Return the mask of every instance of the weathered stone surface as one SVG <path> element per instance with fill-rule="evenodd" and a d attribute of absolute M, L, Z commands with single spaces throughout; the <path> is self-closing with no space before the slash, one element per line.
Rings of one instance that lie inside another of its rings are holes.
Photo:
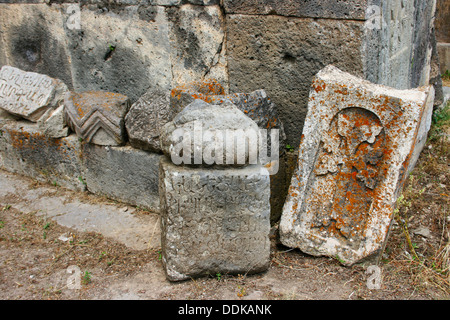
<path fill-rule="evenodd" d="M 450 3 L 445 0 L 437 0 L 436 3 L 437 8 L 436 9 L 435 25 L 436 31 L 436 37 L 438 42 L 450 43 Z"/>
<path fill-rule="evenodd" d="M 216 79 L 226 87 L 228 82 L 227 64 L 225 42 L 225 19 L 222 13 L 221 9 L 218 5 L 206 6 L 197 6 L 188 4 L 180 7 L 171 7 L 167 8 L 167 16 L 169 21 L 170 33 L 171 57 L 173 80 L 173 86 L 179 85 L 197 80 Z"/>
<path fill-rule="evenodd" d="M 172 86 L 171 57 L 172 50 L 169 36 L 170 32 L 169 24 L 165 8 L 160 6 L 123 6 L 115 13 L 113 7 L 103 6 L 105 10 L 100 9 L 96 5 L 75 7 L 79 13 L 80 26 L 76 27 L 67 22 L 74 17 L 73 11 L 69 10 L 69 6 L 74 4 L 62 4 L 61 9 L 61 19 L 65 22 L 64 27 L 66 35 L 67 49 L 71 58 L 71 66 L 74 91 L 100 90 L 104 91 L 119 92 L 128 96 L 133 103 L 150 88 L 158 88 L 170 90 Z"/>
<path fill-rule="evenodd" d="M 440 67 L 440 73 L 442 74 L 446 72 L 448 69 L 450 73 L 450 43 L 437 43 L 437 48 L 439 57 Z"/>
<path fill-rule="evenodd" d="M 8 66 L 3 66 L 0 71 L 0 107 L 13 115 L 19 116 L 31 121 L 36 122 L 50 109 L 57 108 L 63 99 L 67 88 L 60 80 L 51 78 L 45 75 L 39 74 L 32 72 L 26 72 L 16 68 Z"/>
<path fill-rule="evenodd" d="M 66 21 L 62 19 L 61 14 L 62 9 L 58 5 L 43 3 L 39 4 L 35 3 L 30 4 L 26 3 L 16 4 L 0 3 L 0 27 L 2 34 L 0 41 L 0 66 L 7 65 L 19 68 L 30 72 L 34 72 L 47 75 L 62 80 L 72 90 L 71 58 L 67 46 L 67 41 L 64 29 L 64 24 Z"/>
<path fill-rule="evenodd" d="M 37 179 L 39 181 L 58 185 L 73 190 L 85 190 L 86 186 L 80 179 L 83 175 L 83 169 L 80 157 L 81 153 L 81 144 L 75 134 L 59 139 L 51 138 L 43 134 L 37 124 L 24 121 L 6 120 L 0 120 L 0 167 L 8 171 L 17 173 Z"/>
<path fill-rule="evenodd" d="M 163 156 L 135 149 L 129 146 L 117 147 L 102 146 L 90 144 L 84 144 L 82 150 L 84 174 L 83 178 L 87 186 L 87 190 L 93 193 L 103 195 L 110 198 L 157 211 L 159 207 L 158 182 L 159 159 Z"/>
<path fill-rule="evenodd" d="M 294 0 L 290 1 L 276 0 L 223 0 L 226 13 L 262 15 L 275 15 L 300 17 L 321 18 L 348 19 L 355 19 L 364 20 L 365 16 L 365 11 L 368 4 L 368 0 L 349 0 L 345 1 L 335 0 Z"/>
<path fill-rule="evenodd" d="M 62 105 L 55 109 L 56 110 L 51 109 L 46 112 L 38 121 L 38 125 L 40 130 L 47 136 L 53 138 L 60 138 L 68 136 L 70 130 L 66 124 L 65 117 L 64 105 Z"/>
<path fill-rule="evenodd" d="M 171 107 L 173 110 L 174 114 L 181 112 L 185 107 L 191 103 L 196 99 L 200 99 L 208 103 L 212 103 L 214 99 L 215 103 L 219 102 L 214 96 L 220 95 L 221 96 L 225 94 L 225 90 L 221 84 L 217 80 L 213 79 L 209 79 L 204 81 L 192 81 L 182 85 L 177 86 L 171 91 L 170 102 Z"/>
<path fill-rule="evenodd" d="M 414 90 L 399 90 L 379 85 L 375 85 L 343 72 L 332 66 L 328 66 L 319 72 L 313 81 L 309 101 L 309 108 L 299 150 L 298 166 L 292 179 L 280 224 L 280 238 L 283 244 L 292 247 L 296 247 L 309 254 L 336 257 L 346 265 L 350 265 L 378 251 L 385 241 L 392 218 L 394 205 L 416 147 L 420 127 L 425 126 L 429 120 L 424 114 L 427 103 L 428 96 L 433 94 L 432 86 Z"/>
<path fill-rule="evenodd" d="M 126 134 L 124 120 L 126 114 L 129 109 L 129 99 L 125 95 L 109 92 L 93 91 L 79 93 L 71 92 L 67 93 L 64 100 L 67 123 L 77 134 L 81 138 L 86 142 L 101 145 L 108 145 L 115 146 L 124 144 L 126 141 Z"/>
<path fill-rule="evenodd" d="M 251 163 L 256 164 L 258 160 L 259 129 L 256 123 L 248 117 L 234 105 L 228 101 L 219 106 L 206 103 L 198 98 L 176 115 L 172 121 L 168 123 L 162 128 L 160 138 L 162 152 L 176 164 L 193 165 L 209 165 L 230 166 L 245 165 Z"/>
<path fill-rule="evenodd" d="M 231 14 L 226 16 L 227 20 L 227 45 L 228 65 L 230 84 L 229 92 L 251 92 L 263 88 L 277 107 L 277 111 L 287 136 L 287 143 L 293 146 L 298 145 L 304 119 L 306 114 L 310 82 L 317 72 L 328 64 L 333 64 L 345 71 L 352 72 L 358 75 L 363 76 L 363 64 L 360 58 L 363 34 L 363 22 L 351 20 L 347 21 L 342 20 L 324 19 L 315 20 L 307 18 L 301 19 L 294 19 L 273 15 L 262 16 L 238 14 Z"/>
<path fill-rule="evenodd" d="M 167 158 L 162 158 L 160 168 L 161 228 L 162 261 L 169 281 L 177 281 L 210 274 L 243 274 L 261 272 L 268 268 L 270 260 L 270 248 L 269 233 L 270 229 L 269 176 L 263 173 L 263 168 L 257 165 L 238 169 L 216 170 L 175 166 Z"/>
<path fill-rule="evenodd" d="M 140 149 L 157 152 L 161 152 L 160 142 L 159 138 L 160 130 L 165 124 L 173 119 L 173 111 L 170 106 L 170 93 L 168 90 L 164 91 L 158 90 L 150 90 L 145 94 L 139 98 L 137 102 L 132 105 L 125 118 L 125 124 L 131 146 Z"/>
<path fill-rule="evenodd" d="M 276 110 L 276 106 L 263 89 L 257 90 L 250 93 L 243 93 L 225 94 L 224 88 L 214 79 L 192 82 L 172 89 L 170 101 L 171 106 L 175 113 L 179 112 L 196 99 L 200 99 L 212 104 L 219 105 L 229 101 L 235 105 L 250 118 L 255 121 L 259 128 L 268 130 L 268 145 L 269 151 L 271 146 L 270 135 L 270 129 L 279 129 L 279 145 L 282 152 L 284 149 L 286 137 L 283 125 Z"/>

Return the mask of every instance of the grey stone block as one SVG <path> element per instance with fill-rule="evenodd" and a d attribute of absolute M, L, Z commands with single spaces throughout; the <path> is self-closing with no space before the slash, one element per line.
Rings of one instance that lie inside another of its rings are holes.
<path fill-rule="evenodd" d="M 79 93 L 71 92 L 67 92 L 64 100 L 66 121 L 73 131 L 82 139 L 88 143 L 113 146 L 122 145 L 126 143 L 125 116 L 129 109 L 130 103 L 128 97 L 121 94 L 99 91 L 88 91 Z"/>
<path fill-rule="evenodd" d="M 161 155 L 135 149 L 129 146 L 119 147 L 100 146 L 91 144 L 83 144 L 83 164 L 84 172 L 83 177 L 90 192 L 135 205 L 138 205 L 155 211 L 159 210 L 158 181 L 159 160 Z"/>
<path fill-rule="evenodd" d="M 28 72 L 9 66 L 3 66 L 0 71 L 0 108 L 1 108 L 14 115 L 24 118 L 33 122 L 37 122 L 48 110 L 58 108 L 64 98 L 67 88 L 63 82 L 45 75 L 32 72 Z"/>
<path fill-rule="evenodd" d="M 170 90 L 150 90 L 137 100 L 131 107 L 125 118 L 125 124 L 131 146 L 136 148 L 161 153 L 160 140 L 160 130 L 165 124 L 173 119 L 173 115 L 174 113 L 170 105 Z"/>
<path fill-rule="evenodd" d="M 227 274 L 250 274 L 267 270 L 270 262 L 270 207 L 269 198 L 270 194 L 269 177 L 260 166 L 250 166 L 240 169 L 215 170 L 200 168 L 190 168 L 172 165 L 166 158 L 161 158 L 160 175 L 162 261 L 168 280 L 178 281 L 206 275 Z"/>
<path fill-rule="evenodd" d="M 251 92 L 262 88 L 275 104 L 287 137 L 286 142 L 295 147 L 299 143 L 303 122 L 306 115 L 310 83 L 317 72 L 328 64 L 333 64 L 346 71 L 363 77 L 363 63 L 361 58 L 361 48 L 363 44 L 363 22 L 354 20 L 314 19 L 296 19 L 273 15 L 262 16 L 239 14 L 229 14 L 227 18 L 227 45 L 228 65 L 230 84 L 230 92 Z"/>

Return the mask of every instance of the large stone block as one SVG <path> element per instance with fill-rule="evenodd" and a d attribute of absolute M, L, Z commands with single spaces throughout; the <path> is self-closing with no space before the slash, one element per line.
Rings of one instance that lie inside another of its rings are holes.
<path fill-rule="evenodd" d="M 131 146 L 136 148 L 161 153 L 160 140 L 160 130 L 165 124 L 173 119 L 174 113 L 170 105 L 170 94 L 169 90 L 149 90 L 132 105 L 125 118 L 125 124 Z"/>
<path fill-rule="evenodd" d="M 239 14 L 228 14 L 227 19 L 227 45 L 228 65 L 230 84 L 230 92 L 252 92 L 256 90 L 263 89 L 275 104 L 287 137 L 287 143 L 293 146 L 298 146 L 303 122 L 306 114 L 310 82 L 317 72 L 328 64 L 333 64 L 346 71 L 363 76 L 363 65 L 361 57 L 361 49 L 364 34 L 363 29 L 364 21 L 347 20 L 292 18 L 273 15 L 262 16 Z"/>
<path fill-rule="evenodd" d="M 224 170 L 217 169 L 191 168 L 174 165 L 162 157 L 160 167 L 161 226 L 162 234 L 161 242 L 163 255 L 162 259 L 168 280 L 177 281 L 202 276 L 219 274 L 249 274 L 267 270 L 270 260 L 270 243 L 269 239 L 270 223 L 270 205 L 269 201 L 270 191 L 268 173 L 264 174 L 264 169 L 258 165 Z"/>
<path fill-rule="evenodd" d="M 203 81 L 194 81 L 174 88 L 171 92 L 170 102 L 172 110 L 175 114 L 181 111 L 188 105 L 198 99 L 205 101 L 205 102 L 217 105 L 221 105 L 228 101 L 234 104 L 239 110 L 243 112 L 257 124 L 260 129 L 268 130 L 268 147 L 270 151 L 271 143 L 270 130 L 275 129 L 279 130 L 278 139 L 278 144 L 280 148 L 280 154 L 284 151 L 286 137 L 283 125 L 278 115 L 277 109 L 271 98 L 266 94 L 265 90 L 260 89 L 249 93 L 234 93 L 226 94 L 222 85 L 213 79 Z"/>
<path fill-rule="evenodd" d="M 335 0 L 293 0 L 289 1 L 277 0 L 224 0 L 223 2 L 226 13 L 250 14 L 257 15 L 276 15 L 296 17 L 325 18 L 363 20 L 365 17 L 365 11 L 369 1 L 367 0 L 349 0 L 345 1 Z"/>
<path fill-rule="evenodd" d="M 65 23 L 64 28 L 72 73 L 74 91 L 100 90 L 120 93 L 128 96 L 133 103 L 150 88 L 171 89 L 172 84 L 170 32 L 167 15 L 164 7 L 158 6 L 126 6 L 118 7 L 117 12 L 113 7 L 108 10 L 99 9 L 97 5 L 89 6 L 75 6 L 79 16 L 79 27 L 68 23 L 74 16 L 74 12 L 68 9 L 75 4 L 61 4 L 62 18 Z"/>
<path fill-rule="evenodd" d="M 313 82 L 309 99 L 309 107 L 299 150 L 298 166 L 292 178 L 287 199 L 284 206 L 280 226 L 280 239 L 286 246 L 299 248 L 309 254 L 336 257 L 346 265 L 350 265 L 377 252 L 385 242 L 393 214 L 393 209 L 415 152 L 421 148 L 420 136 L 424 136 L 430 120 L 427 112 L 433 95 L 432 86 L 411 90 L 397 90 L 360 79 L 329 65 L 319 72 Z"/>
<path fill-rule="evenodd" d="M 38 125 L 30 122 L 0 119 L 0 166 L 4 169 L 8 171 L 17 173 L 34 178 L 42 182 L 46 182 L 59 185 L 66 188 L 74 190 L 85 190 L 86 187 L 81 178 L 83 175 L 83 169 L 81 161 L 81 143 L 76 135 L 71 135 L 67 137 L 59 139 L 51 138 L 43 134 Z"/>
<path fill-rule="evenodd" d="M 225 41 L 225 18 L 222 13 L 221 9 L 218 5 L 206 6 L 197 6 L 188 4 L 178 7 L 171 7 L 167 8 L 167 14 L 169 22 L 170 32 L 171 60 L 173 79 L 173 86 L 181 85 L 193 81 L 211 79 L 216 79 L 225 86 L 227 91 L 228 80 L 226 50 Z"/>
<path fill-rule="evenodd" d="M 82 149 L 83 153 L 83 178 L 87 186 L 87 190 L 93 193 L 105 196 L 109 198 L 139 206 L 153 210 L 158 211 L 159 207 L 158 182 L 158 175 L 160 155 L 140 150 L 135 149 L 129 146 L 117 147 L 102 146 L 90 144 L 84 144 Z"/>
<path fill-rule="evenodd" d="M 59 5 L 43 3 L 36 3 L 44 1 L 36 0 L 35 3 L 14 3 L 10 4 L 6 3 L 0 3 L 0 28 L 2 32 L 0 43 L 0 66 L 4 65 L 8 65 L 19 68 L 23 70 L 47 75 L 53 78 L 61 79 L 72 90 L 72 84 L 71 61 L 68 50 L 66 36 L 64 30 L 64 22 Z"/>

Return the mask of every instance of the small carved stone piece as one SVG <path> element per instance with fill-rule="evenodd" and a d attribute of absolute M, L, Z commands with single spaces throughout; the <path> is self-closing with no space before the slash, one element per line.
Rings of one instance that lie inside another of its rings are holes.
<path fill-rule="evenodd" d="M 76 132 L 79 137 L 88 142 L 93 144 L 115 146 L 124 144 L 126 141 L 126 134 L 124 122 L 124 118 L 129 108 L 129 99 L 124 95 L 115 93 L 99 91 L 89 91 L 80 93 L 70 92 L 66 93 L 65 102 L 66 116 L 69 126 Z"/>

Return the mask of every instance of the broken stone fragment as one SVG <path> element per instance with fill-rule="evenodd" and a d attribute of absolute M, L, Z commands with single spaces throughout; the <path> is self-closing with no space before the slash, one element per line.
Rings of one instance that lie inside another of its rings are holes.
<path fill-rule="evenodd" d="M 299 148 L 299 157 L 283 210 L 280 225 L 280 240 L 286 246 L 298 248 L 306 253 L 317 256 L 324 255 L 339 259 L 344 265 L 350 265 L 378 252 L 386 239 L 393 216 L 393 209 L 410 163 L 423 146 L 419 136 L 424 135 L 430 120 L 426 111 L 434 93 L 432 86 L 409 90 L 399 90 L 371 83 L 341 71 L 333 66 L 327 66 L 316 75 L 311 86 L 307 115 Z"/>
<path fill-rule="evenodd" d="M 156 152 L 161 152 L 160 141 L 159 136 L 160 130 L 165 124 L 173 119 L 173 113 L 170 107 L 170 92 L 159 89 L 152 89 L 139 98 L 131 107 L 125 118 L 125 124 L 131 146 L 140 149 Z"/>
<path fill-rule="evenodd" d="M 54 109 L 49 109 L 38 121 L 38 125 L 40 130 L 47 136 L 53 138 L 58 138 L 67 137 L 69 133 L 69 129 L 66 124 L 64 110 L 64 105 L 60 105 L 57 109 L 53 110 Z"/>
<path fill-rule="evenodd" d="M 67 87 L 61 80 L 52 78 L 46 75 L 30 72 L 26 72 L 10 66 L 3 66 L 0 71 L 0 108 L 14 115 L 28 120 L 33 122 L 37 122 L 49 110 L 58 108 L 64 98 L 64 94 L 68 91 Z"/>
<path fill-rule="evenodd" d="M 88 91 L 83 93 L 68 92 L 65 97 L 65 111 L 67 123 L 76 134 L 85 141 L 94 144 L 115 146 L 122 145 L 126 142 L 125 117 L 130 105 L 128 97 L 124 95 L 110 92 L 98 91 Z"/>
<path fill-rule="evenodd" d="M 195 100 L 176 115 L 172 121 L 168 123 L 162 128 L 160 138 L 162 151 L 174 164 L 197 165 L 239 166 L 251 163 L 256 164 L 258 161 L 259 129 L 255 122 L 248 117 L 234 105 L 228 101 L 220 106 L 208 104 L 202 100 Z"/>

